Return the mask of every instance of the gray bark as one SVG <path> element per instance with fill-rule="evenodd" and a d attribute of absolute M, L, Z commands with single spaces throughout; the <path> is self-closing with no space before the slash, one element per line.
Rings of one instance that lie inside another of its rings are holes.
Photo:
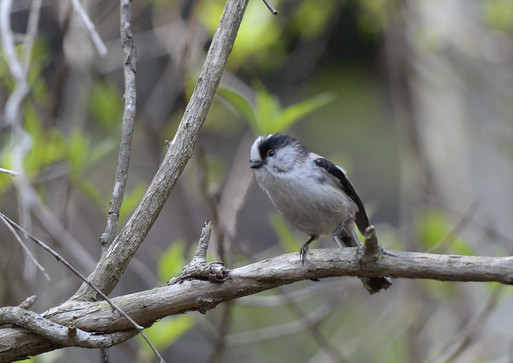
<path fill-rule="evenodd" d="M 369 277 L 388 276 L 395 278 L 431 279 L 445 281 L 494 281 L 509 285 L 513 284 L 513 257 L 498 257 L 443 255 L 413 252 L 383 251 L 369 259 L 362 249 L 352 248 L 332 249 L 311 250 L 304 265 L 300 261 L 297 253 L 286 254 L 228 271 L 218 280 L 209 281 L 207 276 L 198 276 L 157 288 L 117 297 L 112 300 L 118 305 L 139 324 L 147 327 L 163 317 L 193 311 L 205 312 L 213 308 L 219 303 L 302 280 L 323 278 L 333 276 L 365 276 Z M 87 332 L 120 333 L 132 330 L 131 324 L 117 313 L 105 301 L 91 302 L 70 300 L 57 307 L 53 308 L 42 314 L 43 317 L 65 327 L 72 326 Z M 5 326 L 0 329 L 0 361 L 8 361 L 34 355 L 63 346 L 61 340 L 59 344 L 21 328 Z M 394 291 L 393 287 L 382 294 L 390 294 Z M 213 262 L 214 270 L 219 269 L 219 264 Z"/>

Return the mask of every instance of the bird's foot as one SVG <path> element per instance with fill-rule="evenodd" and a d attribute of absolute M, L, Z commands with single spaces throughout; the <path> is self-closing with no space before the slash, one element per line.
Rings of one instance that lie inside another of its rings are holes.
<path fill-rule="evenodd" d="M 304 266 L 306 255 L 308 254 L 309 248 L 308 243 L 304 243 L 306 244 L 303 244 L 299 252 L 300 258 L 301 261 Z"/>

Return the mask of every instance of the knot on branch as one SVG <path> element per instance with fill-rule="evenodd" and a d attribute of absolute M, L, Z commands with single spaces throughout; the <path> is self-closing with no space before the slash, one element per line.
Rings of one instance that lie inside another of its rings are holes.
<path fill-rule="evenodd" d="M 207 311 L 212 309 L 217 305 L 215 302 L 207 300 L 202 299 L 198 299 L 197 304 L 197 311 L 201 313 L 202 314 L 206 314 Z"/>
<path fill-rule="evenodd" d="M 220 283 L 226 281 L 229 277 L 229 272 L 230 270 L 225 267 L 223 262 L 217 261 L 212 262 L 206 261 L 197 261 L 193 260 L 183 268 L 181 273 L 177 276 L 168 281 L 168 285 L 180 283 L 187 279 L 207 280 L 211 282 Z"/>
<path fill-rule="evenodd" d="M 182 282 L 187 279 L 196 279 L 219 283 L 227 280 L 230 270 L 226 268 L 223 262 L 218 261 L 210 262 L 206 260 L 206 256 L 211 233 L 212 227 L 212 223 L 210 220 L 206 220 L 202 229 L 199 242 L 198 247 L 191 262 L 186 265 L 178 276 L 172 278 L 168 283 L 170 285 Z"/>
<path fill-rule="evenodd" d="M 383 253 L 383 248 L 379 243 L 376 234 L 375 228 L 372 224 L 366 228 L 365 233 L 365 243 L 363 247 L 363 255 L 360 259 L 360 263 L 363 265 L 374 264 Z"/>

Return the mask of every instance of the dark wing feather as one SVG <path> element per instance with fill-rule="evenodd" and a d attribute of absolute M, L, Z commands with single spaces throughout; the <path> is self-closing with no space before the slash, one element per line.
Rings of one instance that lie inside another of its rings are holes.
<path fill-rule="evenodd" d="M 356 203 L 358 207 L 358 211 L 355 216 L 355 222 L 359 230 L 364 236 L 365 230 L 370 224 L 363 204 L 352 184 L 343 171 L 334 164 L 327 160 L 323 158 L 319 158 L 314 160 L 316 165 L 323 168 L 339 182 L 339 184 L 346 194 Z"/>

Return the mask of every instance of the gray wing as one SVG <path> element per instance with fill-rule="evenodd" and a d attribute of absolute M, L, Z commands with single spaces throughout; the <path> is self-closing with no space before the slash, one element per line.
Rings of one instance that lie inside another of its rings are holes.
<path fill-rule="evenodd" d="M 355 222 L 360 232 L 365 236 L 365 229 L 370 225 L 364 206 L 355 189 L 350 181 L 345 174 L 343 170 L 324 158 L 318 158 L 313 161 L 316 165 L 324 169 L 338 181 L 338 183 L 345 193 L 355 202 L 358 207 L 358 210 L 355 216 Z"/>

